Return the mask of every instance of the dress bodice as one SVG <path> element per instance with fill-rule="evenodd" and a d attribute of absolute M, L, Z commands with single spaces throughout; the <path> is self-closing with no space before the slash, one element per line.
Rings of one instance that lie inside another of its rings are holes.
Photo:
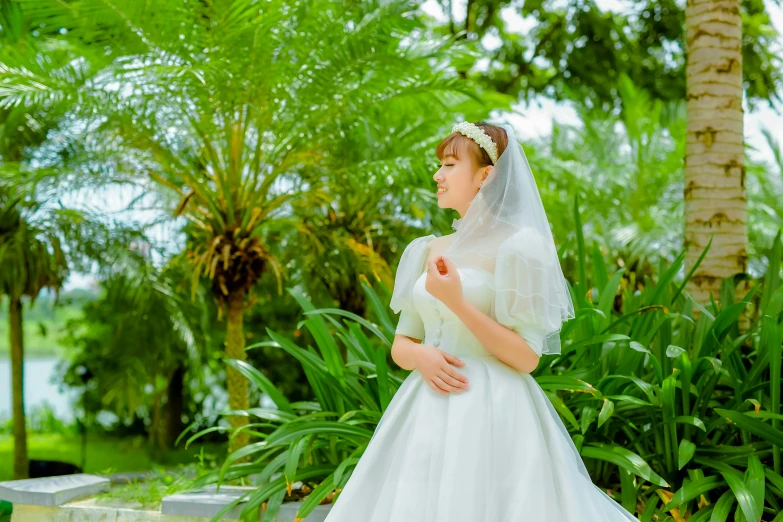
<path fill-rule="evenodd" d="M 520 252 L 535 247 L 537 243 L 521 231 L 508 239 L 499 249 L 494 264 L 494 273 L 483 268 L 468 266 L 458 268 L 464 298 L 484 314 L 523 337 L 534 351 L 540 355 L 548 337 L 558 342 L 549 344 L 559 349 L 559 335 L 561 316 L 559 307 L 549 305 L 556 301 L 555 293 L 558 289 L 550 284 L 552 277 L 549 271 L 533 263 Z M 437 236 L 429 235 L 415 239 L 406 247 L 398 266 L 390 307 L 400 315 L 395 333 L 419 340 L 423 343 L 462 357 L 475 356 L 483 357 L 492 355 L 477 338 L 448 307 L 426 291 L 427 259 L 430 241 Z"/>
<path fill-rule="evenodd" d="M 428 292 L 425 287 L 427 272 L 424 271 L 414 285 L 412 298 L 415 309 L 421 317 L 424 327 L 425 337 L 422 342 L 461 357 L 491 355 L 475 336 L 447 306 Z M 463 296 L 474 306 L 489 316 L 494 317 L 493 312 L 494 290 L 488 285 L 483 283 L 483 279 L 495 277 L 491 273 L 477 268 L 457 269 L 462 283 Z M 466 269 L 475 272 L 476 277 L 464 277 Z"/>

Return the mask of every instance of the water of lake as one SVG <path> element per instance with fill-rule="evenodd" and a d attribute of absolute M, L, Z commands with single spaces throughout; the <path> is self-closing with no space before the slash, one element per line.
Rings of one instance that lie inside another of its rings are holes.
<path fill-rule="evenodd" d="M 49 382 L 54 378 L 56 366 L 60 359 L 54 357 L 29 357 L 25 357 L 24 376 L 25 412 L 29 413 L 32 409 L 47 403 L 54 412 L 56 417 L 67 422 L 73 421 L 73 404 L 78 400 L 78 392 L 67 388 L 62 391 L 58 390 L 58 382 Z M 5 355 L 0 355 L 0 419 L 9 419 L 12 413 L 11 386 L 11 359 Z"/>
<path fill-rule="evenodd" d="M 56 374 L 55 368 L 60 359 L 53 357 L 40 357 L 26 356 L 24 366 L 24 380 L 25 410 L 28 415 L 33 409 L 48 403 L 57 418 L 67 423 L 74 421 L 73 406 L 79 399 L 79 391 L 63 386 L 63 391 L 58 390 L 58 382 L 52 382 Z M 0 421 L 10 419 L 12 414 L 11 383 L 11 369 L 10 358 L 3 354 L 0 358 Z M 206 417 L 227 409 L 228 398 L 224 389 L 217 381 L 215 375 L 207 375 L 206 380 L 211 391 L 210 395 L 203 403 L 203 413 Z M 268 395 L 262 394 L 258 405 L 250 405 L 265 408 L 276 408 L 275 404 Z M 98 417 L 99 422 L 104 420 L 110 423 L 111 419 Z M 115 418 L 112 413 L 110 417 Z"/>

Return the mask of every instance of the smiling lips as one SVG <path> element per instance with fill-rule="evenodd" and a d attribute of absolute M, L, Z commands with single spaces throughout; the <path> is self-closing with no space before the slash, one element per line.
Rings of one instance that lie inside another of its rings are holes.
<path fill-rule="evenodd" d="M 438 196 L 446 192 L 447 189 L 445 187 L 439 186 L 438 185 L 437 194 Z"/>

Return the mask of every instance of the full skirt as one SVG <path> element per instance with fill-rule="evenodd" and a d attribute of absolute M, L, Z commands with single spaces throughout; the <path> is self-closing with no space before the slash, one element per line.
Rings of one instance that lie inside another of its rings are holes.
<path fill-rule="evenodd" d="M 461 358 L 466 366 L 456 368 L 469 379 L 470 390 L 442 395 L 431 389 L 417 370 L 411 372 L 397 391 L 381 419 L 360 461 L 326 517 L 326 522 L 621 522 L 637 519 L 591 482 L 580 457 L 558 414 L 534 378 L 503 363 L 493 356 Z"/>

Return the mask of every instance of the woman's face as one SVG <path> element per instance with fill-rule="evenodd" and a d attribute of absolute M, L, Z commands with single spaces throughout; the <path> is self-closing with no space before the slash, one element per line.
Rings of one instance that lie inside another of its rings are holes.
<path fill-rule="evenodd" d="M 451 208 L 457 210 L 461 217 L 466 213 L 468 206 L 478 192 L 481 183 L 493 166 L 478 167 L 474 157 L 467 151 L 461 150 L 459 159 L 451 155 L 444 156 L 439 168 L 433 177 L 437 184 L 438 207 L 443 208 Z"/>

